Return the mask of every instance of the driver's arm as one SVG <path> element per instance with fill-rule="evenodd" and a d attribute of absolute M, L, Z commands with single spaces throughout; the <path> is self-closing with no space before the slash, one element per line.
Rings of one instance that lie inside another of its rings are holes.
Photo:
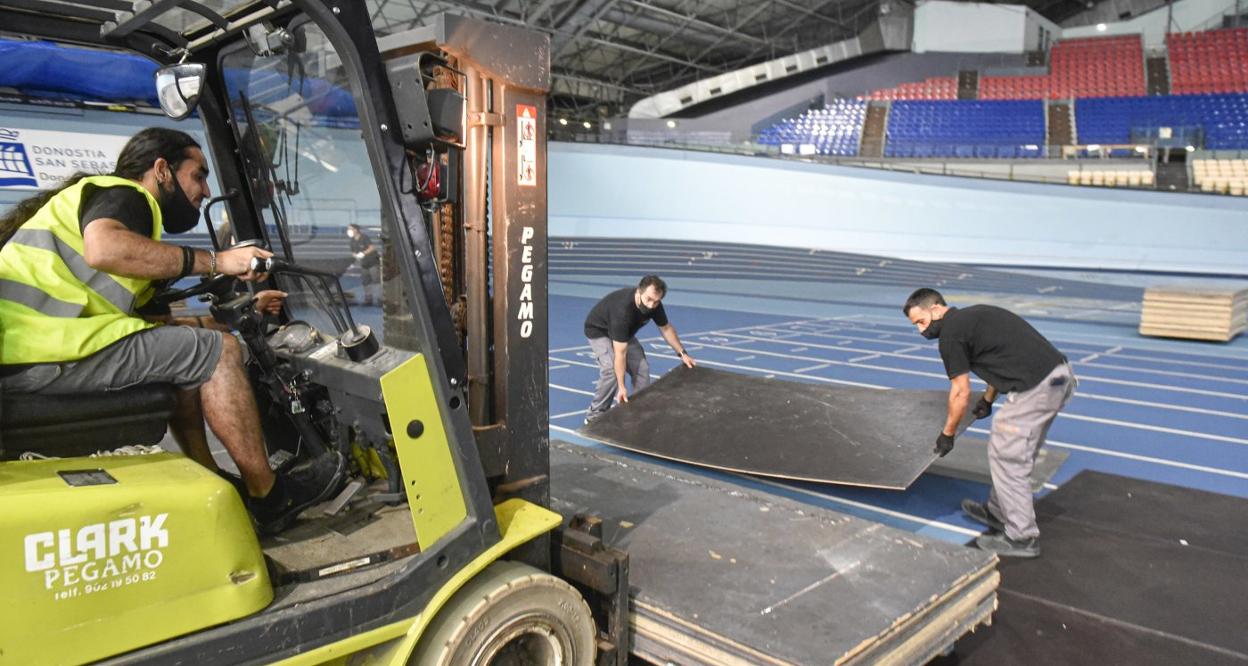
<path fill-rule="evenodd" d="M 211 315 L 191 316 L 173 316 L 168 312 L 148 312 L 140 314 L 144 320 L 169 325 L 178 325 L 202 328 L 206 328 L 229 332 L 229 327 L 217 321 Z M 252 302 L 257 312 L 261 315 L 276 315 L 280 312 L 288 293 L 278 290 L 263 290 L 255 294 Z"/>
<path fill-rule="evenodd" d="M 180 247 L 156 241 L 131 231 L 121 221 L 110 218 L 99 218 L 87 225 L 84 231 L 84 257 L 89 266 L 102 272 L 125 277 L 154 280 L 179 277 L 182 272 L 183 253 Z M 222 251 L 216 255 L 217 272 L 238 277 L 248 281 L 259 279 L 260 274 L 251 272 L 250 264 L 253 257 L 271 257 L 272 253 L 257 247 L 243 247 Z M 212 265 L 212 254 L 203 250 L 194 250 L 194 261 L 191 275 L 209 275 Z"/>

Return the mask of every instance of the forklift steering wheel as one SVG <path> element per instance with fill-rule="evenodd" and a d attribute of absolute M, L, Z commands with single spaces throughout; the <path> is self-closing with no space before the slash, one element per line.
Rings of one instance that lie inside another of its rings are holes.
<path fill-rule="evenodd" d="M 220 293 L 223 288 L 237 277 L 220 273 L 211 277 L 202 278 L 198 284 L 184 289 L 161 291 L 152 300 L 163 304 L 167 304 L 208 293 Z"/>

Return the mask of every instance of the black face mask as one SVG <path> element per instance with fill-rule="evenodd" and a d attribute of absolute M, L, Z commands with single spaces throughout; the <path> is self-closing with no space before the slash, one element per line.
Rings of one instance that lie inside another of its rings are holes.
<path fill-rule="evenodd" d="M 943 322 L 943 317 L 942 319 L 932 320 L 926 328 L 920 334 L 925 338 L 930 340 L 939 339 L 941 329 Z"/>
<path fill-rule="evenodd" d="M 638 303 L 636 306 L 638 310 L 641 314 L 645 316 L 649 316 L 653 312 L 653 308 L 649 308 L 643 303 Z"/>
<path fill-rule="evenodd" d="M 173 191 L 167 191 L 160 187 L 159 205 L 162 215 L 162 224 L 164 232 L 172 234 L 180 234 L 191 230 L 199 223 L 200 211 L 192 204 L 180 185 L 175 175 L 172 180 L 174 186 Z"/>

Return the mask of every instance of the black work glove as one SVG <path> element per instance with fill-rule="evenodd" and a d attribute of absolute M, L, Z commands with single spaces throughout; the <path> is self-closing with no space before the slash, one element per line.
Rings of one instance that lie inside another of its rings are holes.
<path fill-rule="evenodd" d="M 976 420 L 983 419 L 992 414 L 992 403 L 981 397 L 971 411 Z"/>
<path fill-rule="evenodd" d="M 938 454 L 941 458 L 946 455 L 954 448 L 955 438 L 954 436 L 947 435 L 942 432 L 936 440 L 936 444 L 933 452 Z"/>

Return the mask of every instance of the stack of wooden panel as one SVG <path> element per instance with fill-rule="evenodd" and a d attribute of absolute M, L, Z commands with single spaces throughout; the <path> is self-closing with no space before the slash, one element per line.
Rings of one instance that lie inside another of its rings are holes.
<path fill-rule="evenodd" d="M 1183 286 L 1150 287 L 1145 291 L 1139 331 L 1141 335 L 1216 341 L 1229 341 L 1248 327 L 1248 289 Z"/>

